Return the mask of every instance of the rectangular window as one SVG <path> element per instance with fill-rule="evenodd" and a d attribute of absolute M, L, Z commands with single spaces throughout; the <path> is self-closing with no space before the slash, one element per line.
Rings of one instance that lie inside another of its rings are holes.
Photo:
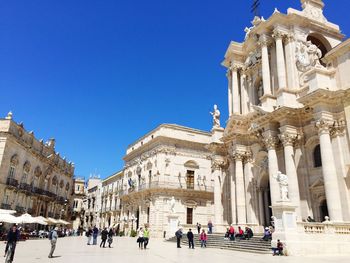
<path fill-rule="evenodd" d="M 9 172 L 8 177 L 12 179 L 14 178 L 15 174 L 15 167 L 13 166 L 11 166 L 9 170 Z"/>
<path fill-rule="evenodd" d="M 187 208 L 187 215 L 186 224 L 193 224 L 193 208 Z"/>
<path fill-rule="evenodd" d="M 186 177 L 186 181 L 187 189 L 194 189 L 194 171 L 188 170 L 187 169 Z"/>

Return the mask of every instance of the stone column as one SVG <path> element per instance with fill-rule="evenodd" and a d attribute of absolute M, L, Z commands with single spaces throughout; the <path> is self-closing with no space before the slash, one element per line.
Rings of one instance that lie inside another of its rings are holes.
<path fill-rule="evenodd" d="M 297 89 L 299 86 L 299 78 L 295 62 L 295 40 L 293 35 L 292 34 L 288 34 L 286 38 L 285 47 L 286 68 L 287 80 L 287 85 L 289 89 Z"/>
<path fill-rule="evenodd" d="M 269 218 L 270 213 L 269 208 L 269 199 L 268 197 L 269 193 L 267 189 L 264 189 L 264 206 L 265 222 L 268 227 L 270 224 L 271 218 Z"/>
<path fill-rule="evenodd" d="M 236 184 L 236 188 L 237 208 L 237 218 L 238 224 L 246 224 L 246 212 L 245 191 L 244 180 L 243 165 L 242 161 L 243 159 L 243 155 L 236 152 L 235 157 L 235 166 Z"/>
<path fill-rule="evenodd" d="M 278 161 L 275 147 L 276 148 L 278 144 L 278 139 L 274 132 L 270 131 L 267 131 L 264 135 L 264 142 L 268 151 L 268 161 L 269 179 L 271 198 L 271 204 L 274 205 L 276 204 L 276 201 L 280 199 L 280 193 L 279 186 L 274 176 L 276 176 L 278 172 Z"/>
<path fill-rule="evenodd" d="M 282 143 L 284 147 L 284 152 L 285 164 L 286 174 L 288 177 L 288 190 L 289 198 L 293 205 L 297 207 L 296 209 L 298 220 L 301 220 L 301 214 L 300 193 L 299 188 L 298 177 L 294 157 L 294 148 L 293 146 L 299 135 L 285 132 L 279 136 Z"/>
<path fill-rule="evenodd" d="M 242 80 L 240 81 L 241 87 L 241 100 L 242 114 L 247 114 L 248 112 L 248 105 L 249 99 L 247 90 L 246 75 L 241 71 L 240 79 Z"/>
<path fill-rule="evenodd" d="M 236 193 L 235 188 L 236 190 L 235 175 L 235 168 L 234 159 L 232 158 L 230 158 L 229 170 L 230 178 L 230 189 L 231 207 L 231 211 L 232 223 L 235 224 L 237 223 L 236 210 Z"/>
<path fill-rule="evenodd" d="M 283 38 L 283 34 L 277 30 L 274 30 L 273 37 L 275 38 L 276 46 L 276 57 L 277 71 L 278 79 L 279 89 L 285 89 L 286 87 L 286 74 L 285 61 L 283 45 L 282 38 Z"/>
<path fill-rule="evenodd" d="M 247 223 L 253 223 L 253 201 L 252 197 L 254 189 L 252 179 L 253 179 L 252 166 L 253 168 L 251 154 L 247 154 L 245 159 L 244 168 L 244 173 L 245 193 L 245 199 L 246 203 L 245 204 L 247 212 L 246 211 L 247 217 Z"/>
<path fill-rule="evenodd" d="M 264 200 L 263 189 L 261 188 L 258 189 L 259 197 L 258 196 L 259 200 L 259 220 L 260 225 L 264 225 L 265 221 L 264 218 L 265 220 L 264 213 Z"/>
<path fill-rule="evenodd" d="M 238 114 L 240 114 L 241 113 L 240 108 L 240 96 L 239 92 L 238 73 L 238 67 L 234 65 L 230 67 L 231 71 L 231 77 L 232 97 L 233 106 L 232 107 L 233 113 Z"/>
<path fill-rule="evenodd" d="M 228 79 L 228 104 L 229 116 L 231 116 L 233 112 L 233 100 L 232 95 L 233 97 L 232 90 L 232 84 L 231 73 L 230 69 L 228 69 L 226 75 Z"/>
<path fill-rule="evenodd" d="M 223 165 L 222 161 L 214 160 L 212 163 L 212 178 L 214 178 L 214 211 L 215 215 L 214 216 L 215 221 L 214 225 L 222 225 L 223 214 L 222 197 L 221 199 L 222 195 L 221 188 L 222 190 L 221 183 L 222 185 L 221 178 L 221 173 L 222 165 Z"/>
<path fill-rule="evenodd" d="M 339 222 L 343 221 L 341 203 L 339 192 L 340 191 L 339 187 L 334 158 L 330 136 L 330 126 L 333 123 L 323 119 L 321 119 L 316 122 L 316 126 L 318 129 L 320 144 L 323 178 L 324 176 L 324 183 L 327 201 L 327 205 L 330 218 L 331 221 Z"/>
<path fill-rule="evenodd" d="M 271 95 L 271 86 L 270 67 L 269 62 L 268 49 L 267 45 L 268 43 L 267 39 L 265 35 L 262 35 L 260 38 L 261 51 L 262 57 L 262 73 L 263 85 L 264 95 Z"/>

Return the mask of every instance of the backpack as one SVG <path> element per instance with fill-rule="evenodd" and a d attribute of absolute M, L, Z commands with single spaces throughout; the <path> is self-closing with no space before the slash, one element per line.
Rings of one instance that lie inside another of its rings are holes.
<path fill-rule="evenodd" d="M 54 231 L 50 231 L 48 235 L 48 239 L 51 240 L 52 240 L 53 232 Z"/>

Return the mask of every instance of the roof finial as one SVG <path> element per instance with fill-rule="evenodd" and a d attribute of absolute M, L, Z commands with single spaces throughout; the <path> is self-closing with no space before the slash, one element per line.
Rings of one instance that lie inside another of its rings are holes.
<path fill-rule="evenodd" d="M 12 111 L 9 111 L 6 117 L 5 118 L 5 119 L 10 120 L 14 119 L 13 118 L 13 114 Z"/>

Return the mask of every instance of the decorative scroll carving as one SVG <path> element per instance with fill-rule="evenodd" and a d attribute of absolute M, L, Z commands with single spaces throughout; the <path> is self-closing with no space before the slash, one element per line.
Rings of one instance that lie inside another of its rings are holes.
<path fill-rule="evenodd" d="M 322 57 L 322 53 L 320 49 L 310 41 L 307 41 L 306 43 L 298 41 L 296 45 L 296 65 L 298 70 L 302 72 L 306 72 L 307 71 L 313 67 L 317 66 L 319 67 L 323 67 L 318 60 Z"/>

